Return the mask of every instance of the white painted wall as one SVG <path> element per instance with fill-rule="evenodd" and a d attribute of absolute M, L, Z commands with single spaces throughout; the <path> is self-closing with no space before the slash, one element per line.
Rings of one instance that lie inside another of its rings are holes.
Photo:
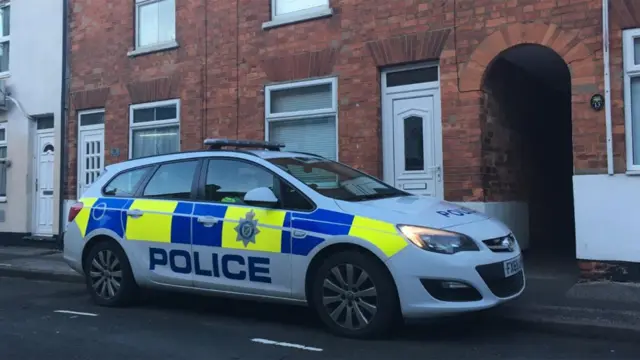
<path fill-rule="evenodd" d="M 53 113 L 55 124 L 55 168 L 54 180 L 55 184 L 54 199 L 54 235 L 58 230 L 59 213 L 58 206 L 60 195 L 59 190 L 60 148 L 60 128 L 61 122 L 60 109 L 61 92 L 63 1 L 43 0 L 17 0 L 11 2 L 11 20 L 9 76 L 6 83 L 12 97 L 18 100 L 29 115 Z M 8 120 L 8 158 L 13 162 L 7 174 L 7 202 L 0 204 L 0 210 L 6 211 L 6 221 L 0 223 L 0 232 L 32 232 L 32 227 L 34 182 L 33 175 L 33 147 L 32 138 L 35 128 L 30 120 L 14 105 L 10 105 L 9 111 L 4 115 Z"/>
<path fill-rule="evenodd" d="M 457 202 L 457 204 L 476 210 L 501 221 L 508 227 L 509 227 L 515 236 L 519 244 L 522 249 L 528 249 L 529 245 L 529 221 L 528 204 L 525 202 L 510 201 L 512 202 Z"/>
<path fill-rule="evenodd" d="M 577 247 L 577 258 L 588 260 L 640 262 L 640 208 L 635 207 L 640 203 L 640 177 L 621 174 L 611 176 L 605 175 L 578 175 L 573 177 Z"/>

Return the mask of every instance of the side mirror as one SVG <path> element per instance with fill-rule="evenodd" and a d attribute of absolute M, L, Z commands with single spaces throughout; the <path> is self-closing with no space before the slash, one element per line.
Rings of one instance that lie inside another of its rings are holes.
<path fill-rule="evenodd" d="M 254 206 L 263 207 L 272 207 L 277 204 L 278 204 L 278 200 L 274 193 L 270 189 L 266 187 L 261 187 L 253 189 L 246 193 L 243 200 L 246 204 Z"/>

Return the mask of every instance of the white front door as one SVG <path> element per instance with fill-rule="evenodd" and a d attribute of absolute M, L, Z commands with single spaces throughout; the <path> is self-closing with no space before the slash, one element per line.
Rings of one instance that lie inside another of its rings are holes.
<path fill-rule="evenodd" d="M 54 141 L 54 134 L 51 132 L 37 133 L 36 149 L 35 150 L 36 171 L 35 188 L 36 192 L 35 211 L 35 235 L 51 235 L 53 231 L 54 197 L 54 156 L 55 152 Z"/>
<path fill-rule="evenodd" d="M 414 194 L 443 198 L 442 163 L 442 145 L 439 87 L 437 82 L 419 83 L 387 87 L 387 82 L 383 80 L 383 152 L 385 175 L 385 181 L 398 188 Z"/>
<path fill-rule="evenodd" d="M 78 169 L 78 198 L 80 198 L 84 192 L 99 176 L 104 166 L 104 128 L 90 129 L 85 130 L 81 128 L 79 135 L 78 150 L 79 154 Z"/>

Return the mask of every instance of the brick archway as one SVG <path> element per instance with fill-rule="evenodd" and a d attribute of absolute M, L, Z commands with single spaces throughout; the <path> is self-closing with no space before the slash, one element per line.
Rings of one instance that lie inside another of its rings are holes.
<path fill-rule="evenodd" d="M 572 176 L 576 168 L 589 168 L 581 149 L 594 145 L 592 134 L 585 134 L 584 129 L 598 123 L 603 113 L 594 112 L 589 106 L 590 97 L 598 91 L 599 75 L 598 60 L 579 32 L 564 30 L 553 24 L 533 23 L 525 24 L 517 23 L 501 27 L 483 39 L 471 53 L 460 75 L 460 91 L 474 92 L 479 98 L 478 125 L 480 132 L 479 162 L 482 173 L 479 178 L 484 202 L 498 203 L 506 209 L 513 205 L 513 215 L 522 226 L 518 229 L 528 246 L 532 240 L 540 250 L 550 246 L 540 229 L 556 228 L 567 241 L 556 245 L 557 253 L 562 253 L 562 258 L 575 252 L 575 238 L 573 222 L 573 189 Z M 551 74 L 548 78 L 535 73 L 536 69 L 516 64 L 523 60 L 508 61 L 509 53 L 514 54 L 519 51 L 529 59 L 536 58 L 544 65 L 536 70 Z M 553 209 L 559 213 L 552 216 L 549 208 L 551 200 L 557 202 Z M 542 138 L 554 146 L 537 147 Z M 562 194 L 552 199 L 546 195 L 556 191 Z M 554 174 L 554 180 L 550 182 L 548 174 Z M 537 101 L 542 101 L 546 106 L 540 106 Z"/>
<path fill-rule="evenodd" d="M 506 25 L 489 35 L 475 48 L 460 75 L 460 91 L 476 91 L 481 90 L 485 70 L 500 53 L 514 46 L 522 44 L 537 44 L 551 48 L 564 59 L 571 72 L 572 80 L 572 90 L 582 85 L 596 83 L 596 65 L 593 58 L 593 52 L 584 43 L 579 31 L 574 29 L 570 31 L 561 29 L 556 24 L 534 23 L 515 23 Z M 575 94 L 581 92 L 571 91 Z"/>

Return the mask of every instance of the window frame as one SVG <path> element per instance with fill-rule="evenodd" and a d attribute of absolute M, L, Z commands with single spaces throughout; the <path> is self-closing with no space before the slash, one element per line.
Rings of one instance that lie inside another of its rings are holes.
<path fill-rule="evenodd" d="M 177 159 L 155 163 L 152 170 L 148 176 L 144 177 L 134 194 L 133 198 L 140 199 L 147 199 L 169 201 L 188 201 L 192 202 L 195 201 L 198 188 L 198 182 L 202 167 L 204 162 L 202 158 L 184 158 L 182 159 Z M 195 161 L 196 165 L 192 179 L 190 195 L 188 199 L 182 199 L 148 196 L 144 196 L 144 191 L 149 184 L 150 181 L 162 166 L 182 162 L 192 162 Z"/>
<path fill-rule="evenodd" d="M 0 140 L 0 147 L 5 147 L 7 150 L 7 157 L 3 158 L 0 158 L 0 160 L 4 162 L 5 170 L 5 194 L 3 195 L 0 194 L 0 202 L 6 202 L 7 200 L 7 196 L 6 191 L 7 193 L 8 179 L 8 170 L 9 166 L 8 161 L 8 133 L 7 122 L 4 122 L 0 123 L 0 129 L 4 129 L 5 133 L 5 138 L 4 140 Z"/>
<path fill-rule="evenodd" d="M 177 39 L 177 19 L 176 2 L 174 1 L 173 15 L 174 19 L 174 27 L 173 31 L 175 35 L 174 39 L 167 41 L 161 42 L 157 42 L 152 44 L 141 46 L 140 41 L 139 35 L 140 35 L 139 29 L 140 23 L 140 8 L 143 6 L 161 2 L 164 1 L 170 1 L 168 0 L 135 0 L 134 5 L 135 9 L 134 28 L 134 50 L 155 49 L 163 49 L 167 47 L 171 47 L 175 46 Z"/>
<path fill-rule="evenodd" d="M 335 142 L 336 157 L 335 161 L 339 161 L 339 127 L 338 104 L 338 81 L 337 77 L 323 78 L 299 81 L 267 85 L 264 90 L 265 96 L 265 140 L 269 142 L 269 123 L 274 122 L 292 120 L 300 120 L 317 118 L 331 116 L 335 116 L 335 124 L 336 144 Z M 274 114 L 271 111 L 271 93 L 274 91 L 295 89 L 319 85 L 330 84 L 331 88 L 332 105 L 331 108 L 321 109 L 315 110 L 297 111 Z"/>
<path fill-rule="evenodd" d="M 623 82 L 625 122 L 626 163 L 627 165 L 627 172 L 640 173 L 640 158 L 638 164 L 634 164 L 633 153 L 634 153 L 633 124 L 631 90 L 631 79 L 636 77 L 640 78 L 640 64 L 635 65 L 635 57 L 634 38 L 640 38 L 640 27 L 635 29 L 623 30 L 623 66 L 624 80 Z M 640 146 L 640 139 L 635 140 L 639 142 L 636 146 Z M 640 103 L 636 105 L 640 107 Z"/>
<path fill-rule="evenodd" d="M 170 100 L 133 104 L 129 105 L 129 140 L 128 159 L 137 159 L 143 157 L 133 158 L 133 134 L 135 130 L 144 129 L 150 129 L 170 127 L 178 125 L 178 153 L 181 149 L 181 125 L 180 120 L 181 116 L 180 107 L 180 99 L 170 99 Z M 153 108 L 175 104 L 176 108 L 176 119 L 160 120 L 156 120 L 140 123 L 134 123 L 134 110 Z"/>
<path fill-rule="evenodd" d="M 228 160 L 242 162 L 258 167 L 273 175 L 278 182 L 279 187 L 275 197 L 281 197 L 282 186 L 287 185 L 303 196 L 312 207 L 311 210 L 290 209 L 285 208 L 283 204 L 276 208 L 272 208 L 272 210 L 277 210 L 286 211 L 309 214 L 317 210 L 317 204 L 306 194 L 278 173 L 260 163 L 241 158 L 229 156 L 210 156 L 204 158 L 198 177 L 197 189 L 196 196 L 194 201 L 198 203 L 212 204 L 228 206 L 229 205 L 249 207 L 249 206 L 241 204 L 232 204 L 208 200 L 204 197 L 206 196 L 205 190 L 208 170 L 210 161 L 213 160 Z"/>
<path fill-rule="evenodd" d="M 278 0 L 270 0 L 271 16 L 270 21 L 263 23 L 262 28 L 265 30 L 274 27 L 290 24 L 298 22 L 307 21 L 319 18 L 331 16 L 334 14 L 331 5 L 331 0 L 327 0 L 327 4 L 296 11 L 282 14 L 277 14 L 276 9 Z"/>
<path fill-rule="evenodd" d="M 11 34 L 8 35 L 4 36 L 0 36 L 0 44 L 2 44 L 7 43 L 9 46 L 9 50 L 11 46 L 11 42 L 10 40 Z M 0 79 L 6 77 L 10 75 L 10 70 L 11 64 L 10 59 L 9 57 L 8 64 L 8 69 L 5 71 L 0 71 Z M 8 7 L 11 8 L 11 2 L 5 2 L 7 3 L 0 4 L 0 10 Z M 11 16 L 9 19 L 10 25 L 9 23 L 9 28 L 11 28 Z M 10 49 L 9 51 L 9 56 L 10 54 Z"/>
<path fill-rule="evenodd" d="M 102 113 L 106 117 L 106 110 L 103 106 L 102 108 L 97 108 L 81 110 L 77 110 L 77 118 L 78 130 L 101 130 L 105 128 L 106 119 L 100 124 L 86 125 L 82 125 L 81 121 L 81 117 L 85 115 L 89 115 L 98 113 Z"/>

